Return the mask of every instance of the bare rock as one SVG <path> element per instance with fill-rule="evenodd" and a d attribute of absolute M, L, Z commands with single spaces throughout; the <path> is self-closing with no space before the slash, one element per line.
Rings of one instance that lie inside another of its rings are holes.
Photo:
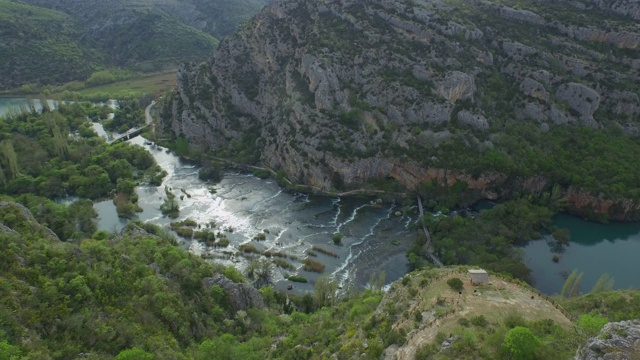
<path fill-rule="evenodd" d="M 210 288 L 216 285 L 220 286 L 226 292 L 228 301 L 234 311 L 243 310 L 250 308 L 262 308 L 265 306 L 262 298 L 258 290 L 248 285 L 241 283 L 235 283 L 223 275 L 221 274 L 216 274 L 212 277 L 203 279 L 205 287 Z"/>
<path fill-rule="evenodd" d="M 630 321 L 612 322 L 605 325 L 598 336 L 588 340 L 587 344 L 579 349 L 574 358 L 576 360 L 602 360 L 635 359 L 640 353 L 640 321 L 636 320 Z"/>
<path fill-rule="evenodd" d="M 549 96 L 550 96 L 548 92 L 542 84 L 532 79 L 527 77 L 522 82 L 520 85 L 520 89 L 525 95 L 529 96 L 545 101 L 549 100 Z"/>
<path fill-rule="evenodd" d="M 556 98 L 560 101 L 564 101 L 570 108 L 570 113 L 580 119 L 584 125 L 593 126 L 591 127 L 597 126 L 593 118 L 593 114 L 599 107 L 601 97 L 596 91 L 584 85 L 577 83 L 568 83 L 560 86 L 556 92 Z"/>
<path fill-rule="evenodd" d="M 524 117 L 530 119 L 534 120 L 538 122 L 544 121 L 548 116 L 546 113 L 546 108 L 544 105 L 537 103 L 527 102 L 523 111 Z"/>
<path fill-rule="evenodd" d="M 335 94 L 337 98 L 340 91 L 339 82 L 335 73 L 329 69 L 324 68 L 316 58 L 310 55 L 306 54 L 302 57 L 301 66 L 301 70 L 305 76 L 309 79 L 309 90 L 315 94 L 315 104 L 318 109 L 327 110 L 332 109 L 336 99 L 333 94 Z"/>
<path fill-rule="evenodd" d="M 453 71 L 448 73 L 440 84 L 437 91 L 438 94 L 446 99 L 453 104 L 459 100 L 472 97 L 476 90 L 476 87 L 474 77 L 466 73 L 458 71 Z"/>
<path fill-rule="evenodd" d="M 516 42 L 505 41 L 502 47 L 507 56 L 517 61 L 522 61 L 527 57 L 537 53 L 538 51 L 533 48 L 516 41 Z"/>
<path fill-rule="evenodd" d="M 545 22 L 544 18 L 537 14 L 531 11 L 527 10 L 520 10 L 512 8 L 505 6 L 500 9 L 500 13 L 504 18 L 536 24 L 544 24 Z"/>
<path fill-rule="evenodd" d="M 459 122 L 466 125 L 473 127 L 477 129 L 489 129 L 489 123 L 487 119 L 483 116 L 472 113 L 466 110 L 461 110 L 457 115 Z"/>

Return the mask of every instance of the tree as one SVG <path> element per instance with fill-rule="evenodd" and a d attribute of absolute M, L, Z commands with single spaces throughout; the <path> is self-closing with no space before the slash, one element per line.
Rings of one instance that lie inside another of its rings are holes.
<path fill-rule="evenodd" d="M 18 161 L 17 156 L 13 147 L 11 140 L 5 140 L 0 143 L 0 151 L 4 157 L 6 161 L 7 166 L 9 173 L 9 178 L 13 179 L 17 178 L 19 174 L 18 165 Z"/>
<path fill-rule="evenodd" d="M 0 343 L 0 360 L 8 360 L 19 359 L 21 354 L 20 349 L 16 346 L 11 345 L 5 340 L 1 342 Z"/>
<path fill-rule="evenodd" d="M 213 340 L 205 340 L 198 348 L 198 354 L 197 359 L 206 360 L 213 359 L 228 360 L 232 360 L 236 358 L 234 355 L 234 349 L 237 343 L 235 338 L 232 334 L 225 333 L 218 338 Z"/>
<path fill-rule="evenodd" d="M 246 271 L 246 277 L 251 280 L 256 288 L 262 288 L 262 287 L 270 284 L 272 279 L 273 265 L 270 261 L 266 260 L 260 260 L 256 261 L 251 261 L 248 265 Z"/>
<path fill-rule="evenodd" d="M 518 326 L 508 331 L 502 344 L 502 348 L 509 354 L 509 358 L 513 360 L 530 360 L 535 358 L 535 353 L 541 344 L 539 339 L 533 334 L 529 328 Z"/>
<path fill-rule="evenodd" d="M 458 278 L 452 278 L 448 280 L 447 279 L 447 283 L 453 290 L 458 291 L 458 292 L 463 290 L 464 289 L 464 285 L 462 280 Z"/>
<path fill-rule="evenodd" d="M 153 360 L 155 356 L 138 348 L 134 347 L 134 348 L 121 351 L 115 358 L 115 360 Z"/>
<path fill-rule="evenodd" d="M 316 281 L 315 288 L 315 300 L 318 308 L 325 306 L 335 305 L 337 298 L 337 283 L 335 280 L 331 280 L 325 275 L 319 277 Z"/>
<path fill-rule="evenodd" d="M 335 245 L 340 245 L 342 242 L 343 235 L 340 233 L 336 233 L 332 236 L 332 240 Z"/>

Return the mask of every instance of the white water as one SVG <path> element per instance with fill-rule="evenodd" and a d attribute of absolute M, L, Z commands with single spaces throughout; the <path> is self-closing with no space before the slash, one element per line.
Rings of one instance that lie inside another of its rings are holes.
<path fill-rule="evenodd" d="M 414 238 L 414 233 L 407 228 L 412 219 L 402 216 L 394 216 L 394 205 L 371 205 L 366 200 L 313 196 L 284 190 L 271 180 L 262 180 L 252 175 L 234 172 L 228 172 L 218 184 L 202 182 L 197 176 L 198 168 L 182 161 L 177 157 L 161 148 L 144 144 L 144 140 L 138 137 L 129 141 L 148 149 L 160 166 L 168 172 L 163 184 L 157 187 L 145 185 L 138 187 L 139 205 L 145 210 L 138 215 L 141 220 L 164 226 L 173 221 L 190 218 L 203 225 L 213 221 L 217 224 L 216 231 L 223 231 L 230 240 L 231 246 L 225 249 L 209 248 L 196 241 L 184 240 L 183 246 L 196 254 L 206 254 L 223 264 L 244 268 L 252 255 L 247 257 L 236 253 L 239 245 L 249 243 L 263 250 L 280 251 L 289 255 L 287 261 L 299 270 L 293 272 L 277 268 L 274 277 L 279 288 L 286 288 L 288 282 L 283 279 L 290 275 L 300 275 L 310 280 L 309 284 L 294 284 L 297 290 L 311 290 L 319 274 L 304 271 L 302 262 L 307 256 L 306 252 L 315 245 L 337 254 L 337 258 L 318 253 L 314 260 L 324 263 L 326 267 L 324 272 L 339 281 L 341 286 L 353 285 L 364 287 L 369 279 L 369 273 L 385 271 L 389 281 L 397 279 L 405 273 L 407 264 L 404 254 Z M 183 188 L 191 197 L 184 196 L 180 201 L 180 217 L 174 220 L 164 217 L 158 210 L 165 197 L 164 186 L 169 187 L 179 198 Z M 110 231 L 121 228 L 126 223 L 117 218 L 113 204 L 109 201 L 95 204 L 100 214 L 99 227 Z M 342 246 L 333 245 L 332 234 L 343 233 Z M 254 241 L 253 237 L 267 229 L 266 241 Z M 391 245 L 393 239 L 400 240 L 400 246 Z M 213 187 L 217 190 L 212 194 L 208 187 Z M 230 228 L 234 231 L 224 231 Z"/>

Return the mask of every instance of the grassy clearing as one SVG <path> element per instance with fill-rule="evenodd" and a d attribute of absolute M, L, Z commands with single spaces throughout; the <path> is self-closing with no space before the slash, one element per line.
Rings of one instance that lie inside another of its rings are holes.
<path fill-rule="evenodd" d="M 130 91 L 142 93 L 148 93 L 153 94 L 167 90 L 175 85 L 176 77 L 176 71 L 173 70 L 168 72 L 148 74 L 149 75 L 141 75 L 138 77 L 99 86 L 85 88 L 78 91 L 79 94 L 84 95 L 88 95 L 96 93 L 116 93 L 124 91 Z"/>

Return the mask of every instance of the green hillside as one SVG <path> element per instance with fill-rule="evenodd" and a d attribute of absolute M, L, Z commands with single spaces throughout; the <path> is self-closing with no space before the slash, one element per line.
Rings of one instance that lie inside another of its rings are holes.
<path fill-rule="evenodd" d="M 137 1 L 116 1 L 94 2 L 67 0 L 48 1 L 28 0 L 21 3 L 5 0 L 0 0 L 0 30 L 2 49 L 0 56 L 0 90 L 15 89 L 21 87 L 24 92 L 35 92 L 40 86 L 57 85 L 72 81 L 85 81 L 92 73 L 105 69 L 118 69 L 137 72 L 147 72 L 174 69 L 182 61 L 204 61 L 211 56 L 218 43 L 218 37 L 225 36 L 264 6 L 264 2 L 256 0 L 231 1 L 221 0 L 204 2 L 192 0 L 178 2 L 157 0 L 141 2 Z"/>
<path fill-rule="evenodd" d="M 71 17 L 59 12 L 37 7 L 4 0 L 0 0 L 0 41 L 2 45 L 0 53 L 0 89 L 14 88 L 24 84 L 32 83 L 43 84 L 64 82 L 70 79 L 82 79 L 87 77 L 91 74 L 93 62 L 99 59 L 99 54 L 84 45 L 80 31 L 80 24 Z"/>

